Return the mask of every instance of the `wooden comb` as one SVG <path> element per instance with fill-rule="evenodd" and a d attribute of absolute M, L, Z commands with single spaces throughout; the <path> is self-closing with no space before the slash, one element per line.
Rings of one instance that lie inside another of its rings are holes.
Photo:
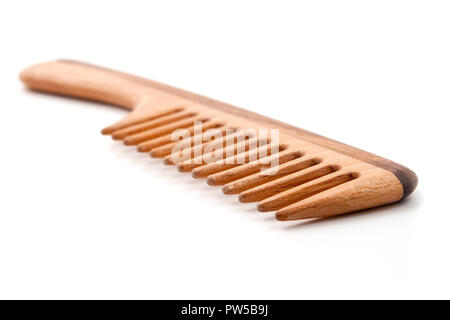
<path fill-rule="evenodd" d="M 417 186 L 418 180 L 414 172 L 399 164 L 378 156 L 284 123 L 208 98 L 152 81 L 122 73 L 78 62 L 61 60 L 33 65 L 20 74 L 21 80 L 31 89 L 103 102 L 123 107 L 131 111 L 125 118 L 101 131 L 129 145 L 137 146 L 138 152 L 149 152 L 152 157 L 164 158 L 164 163 L 177 165 L 181 172 L 191 172 L 195 178 L 206 178 L 209 185 L 223 185 L 224 194 L 239 194 L 240 202 L 258 202 L 258 209 L 263 212 L 276 211 L 277 220 L 290 220 L 327 217 L 394 203 L 410 195 Z M 268 128 L 279 129 L 279 151 L 262 155 L 260 151 L 264 146 L 268 151 L 268 142 L 262 145 L 257 134 L 246 138 L 229 146 L 224 144 L 224 138 L 206 142 L 202 140 L 203 133 L 210 129 L 216 129 L 223 132 L 226 128 L 241 129 Z M 186 140 L 189 158 L 181 161 L 171 152 L 178 143 L 171 138 L 174 131 L 182 128 L 194 134 L 194 121 L 201 121 L 203 131 Z M 205 162 L 198 158 L 198 151 L 203 151 L 214 143 L 214 152 L 221 150 L 226 157 L 244 157 L 246 162 L 241 164 L 225 161 Z M 264 174 L 270 157 L 278 157 L 279 167 L 275 174 Z M 200 135 L 200 144 L 194 144 L 195 138 Z"/>

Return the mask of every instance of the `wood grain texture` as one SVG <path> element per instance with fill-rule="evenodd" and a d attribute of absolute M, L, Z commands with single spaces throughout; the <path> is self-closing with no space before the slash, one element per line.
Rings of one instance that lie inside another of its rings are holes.
<path fill-rule="evenodd" d="M 192 171 L 194 177 L 207 178 L 210 185 L 225 185 L 223 191 L 228 194 L 240 194 L 241 201 L 260 201 L 258 208 L 263 211 L 275 210 L 277 219 L 287 220 L 329 216 L 351 212 L 395 202 L 411 194 L 417 186 L 417 176 L 408 168 L 387 159 L 279 121 L 199 95 L 153 81 L 91 65 L 70 61 L 57 61 L 38 64 L 28 68 L 21 73 L 20 78 L 30 89 L 104 102 L 120 106 L 132 111 L 124 118 L 101 131 L 129 145 L 137 145 L 139 152 L 151 152 L 152 156 L 163 157 L 166 164 L 177 163 L 170 152 L 174 144 L 169 135 L 176 129 L 184 128 L 192 134 L 194 121 L 202 121 L 206 127 L 251 129 L 264 128 L 275 128 L 280 130 L 280 143 L 283 147 L 280 154 L 282 161 L 280 172 L 273 176 L 261 175 L 260 170 L 267 167 L 262 162 L 271 158 L 270 154 L 261 158 L 253 158 L 252 153 L 260 154 L 261 145 L 252 151 L 245 147 L 243 156 L 247 164 L 203 163 L 191 165 L 196 148 L 189 152 L 190 157 L 179 164 L 180 171 Z M 234 152 L 234 147 L 221 146 L 223 154 L 233 151 L 234 157 L 242 156 Z M 200 150 L 211 146 L 205 143 Z"/>

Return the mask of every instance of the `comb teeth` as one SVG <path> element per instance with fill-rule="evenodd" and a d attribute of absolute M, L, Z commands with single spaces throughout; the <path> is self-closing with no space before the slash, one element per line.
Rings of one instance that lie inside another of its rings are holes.
<path fill-rule="evenodd" d="M 342 184 L 334 188 L 329 186 L 321 192 L 317 192 L 296 202 L 288 201 L 292 204 L 279 209 L 276 213 L 276 218 L 282 221 L 317 218 L 321 218 L 370 208 L 378 206 L 386 201 L 395 202 L 402 196 L 402 192 L 398 190 L 393 182 L 389 173 L 383 172 L 380 168 L 366 170 L 363 174 L 355 173 L 348 173 L 340 177 Z M 321 188 L 317 185 L 316 190 Z"/>
<path fill-rule="evenodd" d="M 190 140 L 186 142 L 186 145 L 190 145 L 191 147 L 187 152 L 193 157 L 195 153 L 194 146 L 194 142 L 198 139 L 202 139 L 202 133 L 207 130 L 212 129 L 221 129 L 220 132 L 224 134 L 225 129 L 223 124 L 211 122 L 212 121 L 208 121 L 203 124 L 203 132 L 194 136 L 194 137 L 187 139 Z M 180 142 L 176 141 L 177 142 L 171 142 L 155 148 L 152 148 L 150 155 L 153 157 L 160 158 L 165 157 L 171 154 L 174 147 Z M 188 132 L 192 135 L 194 131 L 192 127 Z M 202 146 L 208 144 L 206 141 Z M 137 147 L 141 148 L 142 144 Z"/>
<path fill-rule="evenodd" d="M 317 162 L 313 161 L 309 161 L 301 164 L 312 166 L 313 167 L 305 170 L 294 171 L 289 174 L 281 172 L 278 173 L 273 177 L 269 175 L 264 176 L 269 179 L 274 178 L 273 181 L 268 182 L 261 185 L 245 191 L 240 194 L 239 200 L 244 203 L 249 202 L 259 201 L 266 198 L 302 184 L 319 178 L 338 170 L 338 166 L 327 165 L 323 165 L 316 167 Z M 259 177 L 264 177 L 263 172 Z M 278 179 L 277 175 L 281 176 Z"/>
<path fill-rule="evenodd" d="M 164 125 L 148 130 L 135 134 L 129 136 L 124 139 L 124 144 L 129 145 L 137 145 L 143 142 L 163 136 L 171 133 L 177 129 L 181 129 L 193 127 L 195 121 L 199 121 L 204 122 L 208 120 L 206 119 L 198 117 L 194 115 L 188 118 L 165 125 Z"/>
<path fill-rule="evenodd" d="M 245 164 L 234 169 L 227 170 L 216 174 L 210 175 L 207 180 L 208 184 L 217 186 L 226 184 L 223 188 L 224 194 L 236 194 L 245 189 L 239 190 L 239 185 L 245 185 L 247 180 L 245 179 L 241 179 L 256 173 L 268 167 L 267 163 L 269 163 L 274 157 L 278 156 L 278 160 L 280 164 L 296 159 L 302 156 L 301 152 L 283 151 L 277 154 Z M 236 180 L 240 180 L 240 184 L 238 181 L 236 184 L 230 183 Z"/>
<path fill-rule="evenodd" d="M 137 146 L 139 152 L 146 152 L 153 151 L 154 149 L 172 144 L 176 144 L 179 142 L 174 142 L 172 138 L 172 132 L 166 135 L 156 139 L 152 139 L 141 143 Z M 223 124 L 216 123 L 211 121 L 204 121 L 203 124 L 203 131 L 210 129 L 217 129 L 223 126 Z M 189 126 L 191 127 L 185 128 L 190 135 L 194 135 L 194 126 Z M 152 154 L 158 155 L 158 152 Z M 170 150 L 171 154 L 173 146 Z"/>
<path fill-rule="evenodd" d="M 221 160 L 201 166 L 192 170 L 192 176 L 195 178 L 206 178 L 211 175 L 220 172 L 233 168 L 237 167 L 250 162 L 254 159 L 259 159 L 263 153 L 264 154 L 263 158 L 266 158 L 265 153 L 270 155 L 271 151 L 271 147 L 268 145 L 263 145 L 263 146 L 243 152 L 237 154 L 222 160 Z M 284 149 L 284 146 L 280 146 L 280 150 Z"/>
<path fill-rule="evenodd" d="M 258 203 L 258 210 L 262 212 L 273 211 L 277 210 L 311 196 L 318 193 L 339 185 L 354 179 L 358 176 L 356 173 L 336 173 L 334 174 L 316 179 L 312 179 L 308 182 L 288 189 L 265 199 Z"/>
<path fill-rule="evenodd" d="M 120 130 L 133 126 L 138 125 L 145 122 L 155 120 L 184 110 L 184 108 L 178 107 L 170 107 L 155 111 L 154 112 L 151 108 L 147 108 L 145 104 L 143 103 L 141 108 L 137 107 L 134 112 L 130 112 L 127 116 L 122 119 L 114 124 L 103 129 L 101 133 L 105 135 L 111 135 Z"/>
<path fill-rule="evenodd" d="M 251 138 L 238 143 L 232 145 L 224 148 L 222 141 L 218 143 L 214 142 L 205 144 L 200 146 L 202 150 L 202 155 L 185 161 L 179 164 L 178 168 L 180 172 L 189 172 L 198 167 L 205 166 L 209 163 L 218 163 L 222 162 L 227 163 L 233 163 L 237 162 L 234 160 L 235 156 L 247 151 L 253 150 L 261 147 L 268 142 L 265 139 Z M 217 162 L 213 160 L 218 157 L 224 159 Z M 204 152 L 207 150 L 211 150 L 210 152 Z M 210 146 L 212 146 L 213 151 L 210 147 Z"/>
<path fill-rule="evenodd" d="M 276 218 L 280 220 L 290 220 L 324 216 L 324 214 L 318 214 L 317 203 L 327 208 L 328 212 L 336 211 L 324 196 L 339 194 L 338 187 L 351 186 L 354 181 L 361 179 L 358 170 L 358 161 L 352 158 L 343 159 L 340 154 L 309 144 L 300 145 L 295 147 L 281 144 L 278 150 L 271 154 L 272 146 L 269 139 L 264 139 L 256 134 L 249 134 L 239 130 L 229 136 L 223 136 L 227 129 L 224 122 L 184 108 L 173 108 L 171 112 L 152 116 L 141 122 L 129 122 L 116 130 L 107 129 L 114 139 L 123 140 L 125 145 L 137 145 L 138 152 L 150 152 L 150 156 L 164 158 L 164 164 L 177 165 L 179 172 L 192 172 L 193 178 L 207 178 L 207 183 L 212 186 L 223 185 L 222 193 L 239 195 L 239 202 L 258 202 L 257 207 L 260 212 L 276 211 Z M 183 141 L 184 149 L 173 153 L 179 142 L 172 140 L 172 133 L 178 129 L 186 129 L 191 136 Z M 205 132 L 211 129 L 217 130 L 223 137 L 204 142 Z M 278 156 L 279 167 L 272 173 L 269 163 Z M 194 132 L 194 121 L 202 121 L 202 132 Z M 363 165 L 362 170 L 371 170 Z M 338 210 L 347 212 L 350 208 Z M 218 156 L 220 160 L 214 161 Z"/>
<path fill-rule="evenodd" d="M 183 152 L 189 157 L 186 159 L 182 159 L 185 157 L 174 157 L 179 154 L 174 153 L 164 159 L 165 164 L 177 164 L 181 162 L 187 162 L 191 161 L 193 163 L 199 162 L 201 165 L 203 162 L 203 155 L 207 148 L 211 151 L 206 153 L 210 153 L 213 151 L 220 150 L 226 147 L 227 139 L 226 137 L 219 138 L 212 141 L 206 141 L 199 145 L 194 146 L 194 137 L 187 141 L 187 145 L 192 145 Z M 231 135 L 232 140 L 240 138 L 243 138 L 244 134 L 242 132 L 238 132 Z M 221 135 L 225 135 L 226 131 L 226 128 L 222 128 L 220 131 Z M 254 136 L 250 136 L 245 139 L 250 138 Z"/>
<path fill-rule="evenodd" d="M 281 165 L 280 166 L 277 172 L 273 174 L 269 174 L 265 172 L 266 170 L 261 171 L 233 182 L 226 184 L 223 188 L 223 192 L 226 194 L 234 194 L 241 193 L 245 191 L 267 183 L 271 181 L 276 180 L 287 175 L 316 165 L 323 160 L 316 158 L 300 158 L 293 161 L 290 161 Z M 259 193 L 257 189 L 255 193 Z M 248 201 L 242 201 L 245 202 L 250 202 Z"/>
<path fill-rule="evenodd" d="M 115 131 L 112 135 L 112 138 L 116 140 L 121 140 L 131 135 L 141 133 L 148 130 L 175 122 L 176 121 L 194 117 L 196 114 L 192 112 L 181 112 L 181 110 L 168 115 L 160 117 L 156 119 L 151 120 L 130 126 L 120 130 Z"/>

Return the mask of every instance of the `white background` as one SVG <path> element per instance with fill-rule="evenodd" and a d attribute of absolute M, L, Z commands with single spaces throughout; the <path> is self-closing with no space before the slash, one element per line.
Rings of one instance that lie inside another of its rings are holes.
<path fill-rule="evenodd" d="M 368 298 L 450 298 L 449 284 L 450 211 L 448 207 L 448 113 L 450 101 L 450 5 L 448 1 L 389 1 L 121 1 L 11 1 L 0 4 L 1 165 L 0 170 L 0 298 Z M 144 76 L 252 110 L 381 155 L 411 167 L 421 179 L 417 191 L 401 204 L 321 221 L 277 222 L 271 214 L 257 213 L 254 204 L 246 205 L 195 179 L 99 134 L 100 129 L 124 116 L 126 111 L 97 104 L 27 92 L 17 78 L 20 70 L 31 64 L 59 58 L 77 59 Z"/>

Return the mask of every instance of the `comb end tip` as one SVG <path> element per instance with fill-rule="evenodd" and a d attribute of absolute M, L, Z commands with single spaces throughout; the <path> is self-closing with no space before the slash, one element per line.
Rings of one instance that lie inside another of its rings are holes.
<path fill-rule="evenodd" d="M 114 132 L 115 133 L 111 133 L 111 136 L 113 140 L 123 140 L 124 138 L 122 135 Z"/>
<path fill-rule="evenodd" d="M 124 145 L 131 146 L 137 145 L 138 144 L 134 141 L 130 139 L 126 138 L 123 141 Z"/>
<path fill-rule="evenodd" d="M 232 185 L 225 185 L 224 187 L 223 185 L 222 192 L 225 194 L 233 194 L 234 188 Z"/>
<path fill-rule="evenodd" d="M 316 218 L 323 218 L 319 216 L 315 216 L 303 215 L 300 213 L 298 213 L 294 215 L 290 214 L 291 213 L 283 212 L 282 210 L 275 212 L 275 216 L 276 220 L 281 221 L 292 221 L 309 219 Z"/>
<path fill-rule="evenodd" d="M 241 193 L 243 194 L 240 194 L 238 198 L 241 203 L 248 203 L 252 201 L 248 200 L 248 198 L 246 194 L 245 193 Z"/>
<path fill-rule="evenodd" d="M 272 211 L 271 208 L 267 207 L 265 204 L 260 202 L 260 203 L 257 204 L 257 210 L 261 212 L 267 212 Z"/>
<path fill-rule="evenodd" d="M 211 176 L 207 178 L 207 184 L 211 186 L 217 186 L 221 185 L 220 181 L 219 181 L 215 178 L 217 177 Z"/>
<path fill-rule="evenodd" d="M 137 147 L 137 151 L 141 153 L 144 153 L 152 151 L 152 147 L 144 143 L 142 144 L 138 144 Z"/>
<path fill-rule="evenodd" d="M 189 165 L 184 163 L 180 163 L 179 165 L 178 163 L 177 169 L 179 172 L 184 173 L 190 172 L 192 171 L 192 167 Z M 192 176 L 195 178 L 194 172 L 193 174 L 192 172 Z"/>
<path fill-rule="evenodd" d="M 281 212 L 276 212 L 275 215 L 276 220 L 281 221 L 290 221 L 289 216 L 284 214 Z"/>
<path fill-rule="evenodd" d="M 194 169 L 193 171 L 192 169 L 192 177 L 196 179 L 205 178 L 199 171 Z"/>
<path fill-rule="evenodd" d="M 166 157 L 165 159 L 164 157 L 163 163 L 166 165 L 174 165 L 175 163 L 173 161 L 170 157 Z"/>
<path fill-rule="evenodd" d="M 111 134 L 113 130 L 109 127 L 105 127 L 107 128 L 103 128 L 101 131 L 101 134 L 104 135 L 109 135 Z"/>

